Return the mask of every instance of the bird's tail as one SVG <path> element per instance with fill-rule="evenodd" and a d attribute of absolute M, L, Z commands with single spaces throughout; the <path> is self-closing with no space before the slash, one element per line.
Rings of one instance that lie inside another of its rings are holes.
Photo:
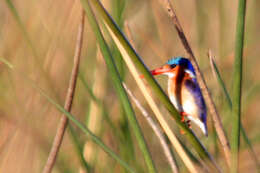
<path fill-rule="evenodd" d="M 200 120 L 202 121 L 200 121 L 201 123 L 200 127 L 202 131 L 207 138 L 208 134 L 207 123 L 207 118 L 206 113 L 202 113 L 204 114 L 201 114 Z"/>
<path fill-rule="evenodd" d="M 207 125 L 205 123 L 201 123 L 204 124 L 200 126 L 201 129 L 203 133 L 207 138 L 208 136 L 208 132 Z"/>
<path fill-rule="evenodd" d="M 197 118 L 193 118 L 192 116 L 188 116 L 188 119 L 192 120 L 195 124 L 199 126 L 205 136 L 208 136 L 208 131 L 206 121 L 201 121 L 201 120 Z"/>

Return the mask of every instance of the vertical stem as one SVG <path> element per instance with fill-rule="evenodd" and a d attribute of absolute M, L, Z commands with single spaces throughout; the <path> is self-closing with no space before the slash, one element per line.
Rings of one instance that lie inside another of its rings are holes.
<path fill-rule="evenodd" d="M 233 105 L 232 110 L 232 119 L 233 117 L 232 132 L 231 148 L 232 156 L 232 163 L 231 172 L 236 173 L 238 170 L 238 155 L 240 139 L 240 125 L 241 103 L 241 99 L 242 77 L 242 66 L 243 50 L 244 36 L 245 20 L 246 4 L 246 0 L 239 0 L 238 6 L 237 21 L 236 31 L 235 54 L 234 66 L 233 83 L 233 94 L 232 101 Z"/>

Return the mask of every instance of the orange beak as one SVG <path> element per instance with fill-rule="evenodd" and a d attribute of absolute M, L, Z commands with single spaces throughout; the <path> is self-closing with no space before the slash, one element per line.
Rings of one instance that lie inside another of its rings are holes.
<path fill-rule="evenodd" d="M 170 66 L 167 64 L 163 66 L 158 68 L 151 71 L 149 72 L 153 75 L 160 75 L 171 71 L 172 70 Z M 142 78 L 145 76 L 141 75 L 139 76 Z"/>
<path fill-rule="evenodd" d="M 151 71 L 151 74 L 154 75 L 158 75 L 166 73 L 171 71 L 171 69 L 169 68 L 165 68 L 164 66 L 159 68 L 158 68 Z"/>
<path fill-rule="evenodd" d="M 165 65 L 162 67 L 158 68 L 151 71 L 150 71 L 152 75 L 160 75 L 171 71 L 172 69 L 168 66 L 170 65 Z"/>

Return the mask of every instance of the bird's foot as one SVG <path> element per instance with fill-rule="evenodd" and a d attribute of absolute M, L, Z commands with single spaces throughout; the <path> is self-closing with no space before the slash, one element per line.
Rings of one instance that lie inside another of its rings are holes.
<path fill-rule="evenodd" d="M 191 121 L 189 120 L 185 121 L 185 116 L 188 116 L 188 114 L 184 112 L 180 112 L 181 116 L 181 122 L 186 123 L 189 129 L 190 128 L 191 130 Z M 182 135 L 186 133 L 181 129 L 180 132 Z"/>
<path fill-rule="evenodd" d="M 191 125 L 191 121 L 189 120 L 186 121 L 188 127 L 191 129 L 192 128 Z"/>
<path fill-rule="evenodd" d="M 185 120 L 181 122 L 184 122 L 187 124 L 188 128 L 192 129 L 190 128 L 193 128 L 191 126 L 191 122 L 192 121 L 188 120 L 185 122 Z M 180 132 L 183 136 L 185 133 L 186 132 L 181 129 Z"/>

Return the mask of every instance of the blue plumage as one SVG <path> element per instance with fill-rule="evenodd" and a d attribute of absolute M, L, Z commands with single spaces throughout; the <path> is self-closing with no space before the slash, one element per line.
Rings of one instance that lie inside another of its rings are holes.
<path fill-rule="evenodd" d="M 195 77 L 195 71 L 191 63 L 188 59 L 184 58 L 185 57 L 177 56 L 179 57 L 175 57 L 167 61 L 167 64 L 172 65 L 179 65 L 183 66 L 192 72 Z"/>

